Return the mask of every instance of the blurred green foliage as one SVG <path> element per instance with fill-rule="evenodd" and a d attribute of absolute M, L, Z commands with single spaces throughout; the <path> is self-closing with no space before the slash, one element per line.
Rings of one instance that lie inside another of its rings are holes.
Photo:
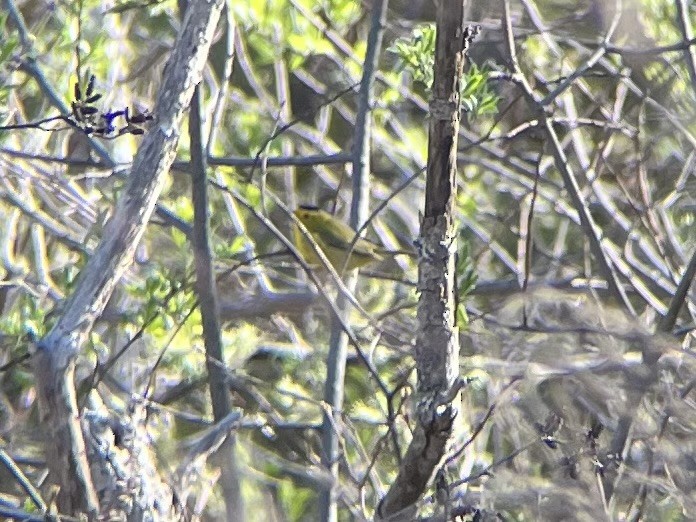
<path fill-rule="evenodd" d="M 433 24 L 417 25 L 408 37 L 402 37 L 397 40 L 386 50 L 397 55 L 400 61 L 400 69 L 409 72 L 414 81 L 422 84 L 429 91 L 432 85 L 434 72 L 434 62 L 436 38 L 436 30 Z M 499 98 L 487 83 L 490 70 L 486 64 L 481 67 L 471 62 L 462 79 L 460 97 L 463 110 L 473 117 L 495 114 Z"/>

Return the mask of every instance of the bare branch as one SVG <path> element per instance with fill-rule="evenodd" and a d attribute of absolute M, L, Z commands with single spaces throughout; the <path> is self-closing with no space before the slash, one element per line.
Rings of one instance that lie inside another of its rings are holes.
<path fill-rule="evenodd" d="M 205 62 L 223 2 L 196 2 L 187 13 L 181 32 L 169 61 L 157 99 L 156 110 L 157 123 L 146 135 L 135 159 L 133 169 L 113 217 L 106 225 L 103 239 L 79 276 L 75 291 L 66 303 L 64 311 L 51 331 L 38 343 L 34 359 L 34 368 L 43 418 L 56 452 L 51 462 L 54 480 L 62 486 L 58 498 L 58 507 L 69 514 L 85 510 L 95 516 L 100 511 L 98 498 L 91 479 L 77 405 L 74 383 L 75 360 L 94 322 L 103 310 L 120 278 L 132 261 L 132 256 L 153 211 L 166 174 L 173 160 L 178 142 L 180 126 Z"/>
<path fill-rule="evenodd" d="M 458 329 L 456 325 L 456 287 L 455 272 L 456 232 L 452 214 L 457 182 L 457 141 L 460 117 L 460 87 L 466 49 L 478 32 L 478 28 L 464 26 L 464 3 L 456 0 L 443 0 L 437 5 L 437 31 L 433 88 L 430 110 L 429 144 L 424 217 L 421 223 L 419 277 L 418 329 L 415 354 L 418 373 L 418 402 L 416 408 L 416 425 L 413 437 L 393 484 L 378 506 L 376 519 L 413 520 L 415 513 L 415 504 L 423 494 L 433 474 L 445 455 L 450 440 L 457 411 L 454 405 L 458 389 L 459 351 Z"/>

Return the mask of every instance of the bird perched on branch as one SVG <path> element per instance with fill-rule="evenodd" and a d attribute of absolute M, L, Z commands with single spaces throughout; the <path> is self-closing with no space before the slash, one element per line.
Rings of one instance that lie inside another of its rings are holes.
<path fill-rule="evenodd" d="M 372 262 L 377 262 L 383 260 L 385 254 L 390 254 L 386 250 L 364 238 L 359 238 L 354 241 L 356 233 L 351 227 L 325 211 L 313 206 L 301 206 L 295 210 L 294 214 L 311 235 L 314 240 L 337 271 L 350 270 L 364 266 Z M 322 262 L 312 247 L 309 241 L 297 226 L 293 226 L 293 235 L 295 244 L 305 260 L 310 265 L 321 266 Z"/>

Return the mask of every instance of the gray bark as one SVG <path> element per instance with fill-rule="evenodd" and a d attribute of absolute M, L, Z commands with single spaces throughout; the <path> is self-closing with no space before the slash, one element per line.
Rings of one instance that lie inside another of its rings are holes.
<path fill-rule="evenodd" d="M 75 361 L 95 321 L 99 317 L 123 274 L 131 263 L 137 245 L 153 212 L 166 175 L 174 159 L 181 123 L 203 69 L 223 2 L 218 0 L 211 2 L 196 2 L 187 13 L 181 32 L 167 65 L 155 108 L 156 122 L 145 136 L 134 161 L 130 176 L 111 218 L 104 229 L 103 239 L 79 275 L 75 291 L 67 301 L 62 314 L 53 328 L 37 345 L 33 361 L 43 425 L 47 428 L 47 446 L 54 449 L 50 462 L 51 480 L 60 486 L 57 502 L 59 511 L 68 514 L 87 512 L 95 517 L 99 512 L 99 503 L 87 461 L 84 436 L 81 428 L 74 381 Z"/>
<path fill-rule="evenodd" d="M 464 24 L 464 2 L 460 0 L 443 0 L 438 5 L 434 78 L 430 108 L 429 142 L 425 208 L 420 237 L 418 328 L 415 356 L 418 374 L 418 396 L 416 422 L 413 438 L 394 482 L 377 509 L 376 519 L 413 520 L 416 512 L 415 503 L 420 499 L 447 450 L 457 412 L 454 400 L 457 396 L 459 346 L 456 319 L 456 276 L 455 271 L 456 233 L 452 214 L 456 191 L 456 172 L 457 140 L 460 118 L 460 85 L 466 49 L 477 30 Z"/>

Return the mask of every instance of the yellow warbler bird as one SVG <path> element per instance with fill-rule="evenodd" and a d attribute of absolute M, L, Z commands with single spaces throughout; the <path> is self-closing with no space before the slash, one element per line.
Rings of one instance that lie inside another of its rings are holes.
<path fill-rule="evenodd" d="M 377 245 L 361 237 L 354 242 L 355 232 L 352 228 L 327 212 L 316 207 L 310 206 L 301 206 L 293 213 L 309 232 L 314 240 L 337 271 L 348 270 L 361 267 L 373 262 L 382 260 L 384 250 Z M 322 262 L 317 255 L 308 240 L 302 233 L 297 226 L 293 226 L 294 243 L 308 264 L 321 266 Z M 346 258 L 350 252 L 350 257 L 346 264 Z"/>

